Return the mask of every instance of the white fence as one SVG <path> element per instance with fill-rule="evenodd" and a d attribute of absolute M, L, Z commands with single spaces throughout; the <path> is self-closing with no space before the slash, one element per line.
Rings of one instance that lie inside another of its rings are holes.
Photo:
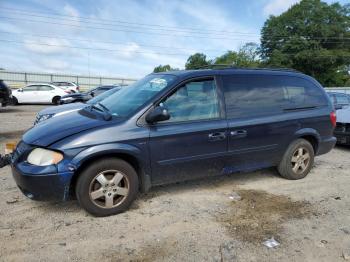
<path fill-rule="evenodd" d="M 20 88 L 28 84 L 35 83 L 42 83 L 66 81 L 67 82 L 75 82 L 80 86 L 82 90 L 86 90 L 97 86 L 118 84 L 123 85 L 129 85 L 136 81 L 136 79 L 128 78 L 97 76 L 76 75 L 64 74 L 38 73 L 28 72 L 21 72 L 0 70 L 0 79 L 4 80 L 5 83 L 12 88 Z"/>
<path fill-rule="evenodd" d="M 329 87 L 325 88 L 326 91 L 330 91 L 335 92 L 345 93 L 350 95 L 350 87 Z"/>

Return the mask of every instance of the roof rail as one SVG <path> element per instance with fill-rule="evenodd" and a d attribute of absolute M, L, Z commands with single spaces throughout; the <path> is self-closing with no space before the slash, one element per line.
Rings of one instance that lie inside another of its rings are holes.
<path fill-rule="evenodd" d="M 209 65 L 204 66 L 200 67 L 198 67 L 194 70 L 207 69 L 219 69 L 217 70 L 224 69 L 241 69 L 260 70 L 264 70 L 279 71 L 283 71 L 296 72 L 301 73 L 301 72 L 295 69 L 291 68 L 286 68 L 268 67 L 260 67 L 262 68 L 256 67 L 238 67 L 233 65 L 227 64 L 211 64 Z"/>
<path fill-rule="evenodd" d="M 238 67 L 230 64 L 210 64 L 208 65 L 203 66 L 199 67 L 196 67 L 195 70 L 202 69 L 239 69 Z"/>

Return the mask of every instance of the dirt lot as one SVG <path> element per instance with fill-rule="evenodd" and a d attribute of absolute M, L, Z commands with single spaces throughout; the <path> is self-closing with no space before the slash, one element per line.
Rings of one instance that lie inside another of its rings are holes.
<path fill-rule="evenodd" d="M 304 180 L 290 181 L 280 178 L 274 169 L 267 169 L 252 173 L 240 174 L 155 188 L 148 193 L 141 195 L 128 212 L 108 218 L 94 218 L 80 209 L 76 201 L 61 203 L 36 202 L 25 198 L 16 187 L 9 168 L 0 169 L 0 261 L 248 261 L 350 261 L 350 148 L 337 147 L 331 153 L 316 158 L 314 170 Z M 44 106 L 20 106 L 0 109 L 0 149 L 2 153 L 5 141 L 17 138 L 23 131 L 31 126 L 37 111 Z M 281 244 L 275 248 L 268 248 L 261 243 L 272 236 Z"/>

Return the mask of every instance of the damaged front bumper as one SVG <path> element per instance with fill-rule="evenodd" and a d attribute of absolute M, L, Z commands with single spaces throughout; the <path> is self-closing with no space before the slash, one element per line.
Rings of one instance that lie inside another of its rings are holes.
<path fill-rule="evenodd" d="M 12 173 L 17 185 L 24 195 L 31 199 L 36 200 L 59 200 L 64 201 L 70 199 L 70 182 L 74 172 L 50 173 L 40 174 L 39 170 L 36 170 L 35 173 L 31 173 L 33 167 L 25 164 L 21 164 L 16 166 L 11 164 Z"/>
<path fill-rule="evenodd" d="M 69 200 L 71 191 L 70 193 L 71 180 L 74 174 L 74 169 L 68 169 L 65 161 L 58 165 L 38 166 L 30 164 L 26 160 L 29 153 L 36 147 L 26 144 L 22 141 L 21 141 L 11 155 L 6 158 L 6 164 L 10 164 L 15 182 L 24 195 L 33 200 Z M 7 163 L 9 159 L 11 163 Z"/>

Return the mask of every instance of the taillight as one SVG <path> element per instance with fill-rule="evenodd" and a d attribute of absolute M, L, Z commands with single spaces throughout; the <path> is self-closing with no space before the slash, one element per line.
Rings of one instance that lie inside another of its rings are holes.
<path fill-rule="evenodd" d="M 77 91 L 80 91 L 80 87 L 78 85 L 76 88 Z"/>
<path fill-rule="evenodd" d="M 333 110 L 330 114 L 330 120 L 333 127 L 336 127 L 336 114 Z"/>

